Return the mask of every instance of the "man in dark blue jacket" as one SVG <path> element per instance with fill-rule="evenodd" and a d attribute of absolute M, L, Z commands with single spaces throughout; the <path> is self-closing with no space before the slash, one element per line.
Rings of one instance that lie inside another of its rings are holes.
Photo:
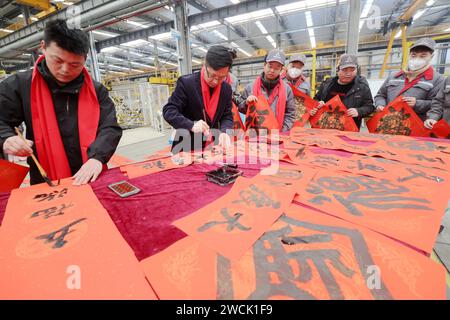
<path fill-rule="evenodd" d="M 231 144 L 230 139 L 226 131 L 233 128 L 233 119 L 231 106 L 232 98 L 232 90 L 229 84 L 225 81 L 236 54 L 234 50 L 221 46 L 212 46 L 207 52 L 204 65 L 200 71 L 189 75 L 181 76 L 178 80 L 175 90 L 163 108 L 163 117 L 176 131 L 172 147 L 172 153 L 183 151 L 200 150 L 204 148 L 207 141 L 211 139 L 214 143 L 226 148 Z"/>

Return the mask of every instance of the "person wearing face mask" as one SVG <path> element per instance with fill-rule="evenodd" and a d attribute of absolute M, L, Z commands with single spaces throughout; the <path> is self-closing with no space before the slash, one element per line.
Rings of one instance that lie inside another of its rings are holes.
<path fill-rule="evenodd" d="M 267 54 L 264 65 L 264 69 L 260 76 L 246 87 L 242 95 L 243 100 L 238 107 L 240 112 L 246 114 L 249 105 L 257 101 L 257 97 L 260 95 L 264 95 L 278 123 L 278 126 L 282 132 L 290 130 L 295 122 L 295 114 L 296 110 L 294 96 L 291 88 L 281 79 L 281 75 L 285 61 L 285 54 L 276 48 Z"/>
<path fill-rule="evenodd" d="M 319 106 L 310 111 L 311 115 L 314 116 L 320 108 L 324 106 L 326 101 L 330 100 L 337 95 L 339 95 L 342 101 L 347 108 L 347 115 L 353 118 L 358 128 L 360 128 L 362 118 L 367 116 L 372 113 L 374 109 L 372 95 L 367 81 L 364 77 L 357 74 L 358 64 L 357 58 L 355 55 L 343 54 L 340 58 L 338 66 L 337 76 L 329 78 L 322 83 L 314 99 L 319 101 Z"/>
<path fill-rule="evenodd" d="M 438 92 L 444 80 L 443 76 L 436 72 L 430 64 L 432 59 L 435 47 L 435 41 L 430 38 L 421 38 L 414 43 L 410 49 L 408 64 L 406 69 L 391 75 L 386 79 L 375 97 L 375 105 L 377 111 L 382 111 L 384 107 L 396 98 L 402 94 L 404 100 L 424 122 L 427 118 L 426 115 L 431 106 L 432 100 Z"/>
<path fill-rule="evenodd" d="M 303 71 L 306 61 L 306 56 L 303 54 L 293 54 L 290 58 L 289 63 L 287 67 L 287 70 L 285 79 L 286 83 L 291 85 L 308 95 L 310 95 L 311 89 L 310 84 L 307 80 L 303 75 Z"/>

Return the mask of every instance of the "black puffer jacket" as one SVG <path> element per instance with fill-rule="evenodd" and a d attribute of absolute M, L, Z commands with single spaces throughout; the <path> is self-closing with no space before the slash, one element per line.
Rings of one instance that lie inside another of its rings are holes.
<path fill-rule="evenodd" d="M 371 114 L 374 110 L 373 100 L 371 92 L 367 81 L 364 77 L 360 76 L 356 76 L 353 86 L 342 100 L 345 106 L 349 109 L 354 108 L 358 110 L 359 116 L 354 119 L 357 126 L 360 127 L 362 118 L 363 118 Z M 322 83 L 318 90 L 314 99 L 318 101 L 325 101 L 326 98 L 331 87 L 338 79 L 337 75 L 336 77 L 328 79 Z"/>

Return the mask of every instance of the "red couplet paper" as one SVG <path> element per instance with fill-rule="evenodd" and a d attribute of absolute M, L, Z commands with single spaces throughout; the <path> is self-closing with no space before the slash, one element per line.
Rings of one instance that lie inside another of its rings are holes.
<path fill-rule="evenodd" d="M 1 159 L 0 160 L 0 192 L 8 192 L 16 188 L 19 188 L 25 177 L 29 173 L 29 168 Z"/>
<path fill-rule="evenodd" d="M 214 250 L 232 260 L 238 259 L 275 221 L 294 198 L 295 190 L 284 191 L 269 184 L 260 183 L 261 180 L 248 179 L 241 177 L 235 183 L 232 189 L 228 194 L 190 215 L 174 222 L 174 225 L 189 235 L 199 240 L 204 244 Z"/>
<path fill-rule="evenodd" d="M 431 252 L 437 236 L 442 218 L 449 198 L 441 196 L 440 186 L 430 184 L 425 188 L 406 182 L 402 183 L 389 180 L 348 174 L 326 170 L 322 170 L 313 177 L 307 188 L 297 190 L 302 203 L 350 222 L 367 227 L 380 233 L 401 241 L 426 252 Z"/>
<path fill-rule="evenodd" d="M 140 262 L 149 281 L 161 299 L 208 299 L 242 300 L 251 299 L 261 300 L 284 299 L 307 300 L 320 299 L 379 300 L 402 299 L 446 299 L 445 268 L 427 257 L 401 244 L 368 229 L 304 207 L 293 205 L 285 209 L 285 214 L 276 221 L 240 259 L 233 261 L 222 256 L 191 237 L 184 238 L 158 254 Z"/>
<path fill-rule="evenodd" d="M 259 95 L 256 102 L 253 103 L 248 106 L 246 117 L 246 123 L 245 125 L 246 129 L 253 128 L 257 130 L 265 130 L 280 129 L 278 122 L 267 100 L 263 95 Z"/>
<path fill-rule="evenodd" d="M 450 125 L 443 119 L 441 119 L 434 125 L 430 133 L 430 137 L 444 139 L 450 139 Z"/>
<path fill-rule="evenodd" d="M 402 100 L 404 96 L 399 96 L 384 108 L 383 111 L 376 113 L 367 123 L 368 130 L 372 133 L 413 136 L 426 136 L 426 131 L 421 120 L 414 111 L 407 103 Z"/>
<path fill-rule="evenodd" d="M 359 131 L 359 130 L 354 121 L 353 118 L 347 115 L 347 108 L 342 102 L 339 96 L 337 95 L 331 99 L 321 108 L 317 112 L 310 120 L 311 126 L 312 128 L 335 129 L 343 131 L 351 131 L 355 132 Z"/>
<path fill-rule="evenodd" d="M 296 122 L 294 123 L 294 127 L 304 127 L 304 126 L 310 117 L 310 111 L 319 105 L 318 101 L 315 100 L 294 86 L 290 84 L 292 90 L 295 97 L 296 113 Z"/>
<path fill-rule="evenodd" d="M 106 211 L 102 206 L 89 186 L 73 186 L 71 179 L 61 180 L 61 185 L 52 188 L 44 183 L 27 188 L 13 190 L 7 206 L 0 234 L 0 299 L 156 299 L 156 296 L 146 281 L 133 252 L 121 235 Z"/>

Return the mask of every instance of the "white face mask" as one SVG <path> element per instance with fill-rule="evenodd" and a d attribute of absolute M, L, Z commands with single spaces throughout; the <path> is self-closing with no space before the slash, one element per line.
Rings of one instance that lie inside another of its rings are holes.
<path fill-rule="evenodd" d="M 303 68 L 295 68 L 293 67 L 288 70 L 288 74 L 290 78 L 295 79 L 301 76 L 302 74 Z"/>
<path fill-rule="evenodd" d="M 427 65 L 429 61 L 427 59 L 417 58 L 410 58 L 408 62 L 408 67 L 411 71 L 415 71 L 421 69 Z"/>

